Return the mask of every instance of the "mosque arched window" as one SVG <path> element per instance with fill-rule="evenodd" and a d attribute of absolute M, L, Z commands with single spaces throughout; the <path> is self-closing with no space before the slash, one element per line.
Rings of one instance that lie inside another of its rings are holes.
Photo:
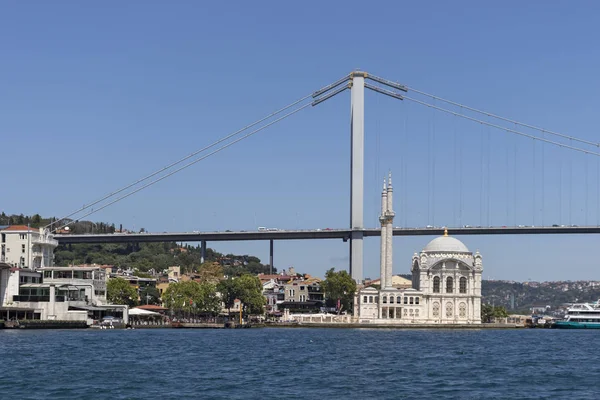
<path fill-rule="evenodd" d="M 467 293 L 467 278 L 465 277 L 461 277 L 459 281 L 459 292 L 462 293 Z"/>
<path fill-rule="evenodd" d="M 408 304 L 408 297 L 404 297 L 404 304 Z"/>
<path fill-rule="evenodd" d="M 373 303 L 373 296 L 369 296 L 369 303 Z"/>
<path fill-rule="evenodd" d="M 396 303 L 399 304 L 401 304 L 401 298 L 399 295 L 396 299 Z"/>
<path fill-rule="evenodd" d="M 436 276 L 433 280 L 433 292 L 436 293 L 440 293 L 440 278 Z"/>
<path fill-rule="evenodd" d="M 417 304 L 418 306 L 419 302 L 419 297 L 415 297 L 415 304 Z"/>
<path fill-rule="evenodd" d="M 385 304 L 387 303 L 387 298 L 388 297 L 384 296 L 382 298 L 382 303 Z"/>
<path fill-rule="evenodd" d="M 446 292 L 449 293 L 453 293 L 453 279 L 452 277 L 448 277 L 446 280 Z"/>
<path fill-rule="evenodd" d="M 367 303 L 368 299 L 368 296 L 364 296 L 363 299 L 363 303 Z"/>
<path fill-rule="evenodd" d="M 390 296 L 389 303 L 392 304 L 394 303 L 394 296 Z"/>
<path fill-rule="evenodd" d="M 409 299 L 409 304 L 414 304 L 414 299 L 415 298 L 411 297 Z"/>

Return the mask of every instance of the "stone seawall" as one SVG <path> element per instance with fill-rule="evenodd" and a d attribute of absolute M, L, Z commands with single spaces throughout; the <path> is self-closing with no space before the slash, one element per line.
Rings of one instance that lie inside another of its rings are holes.
<path fill-rule="evenodd" d="M 391 324 L 352 323 L 351 323 L 307 323 L 286 323 L 266 324 L 265 327 L 276 327 L 295 328 L 327 328 L 350 329 L 440 329 L 444 330 L 467 329 L 475 330 L 486 329 L 517 329 L 524 328 L 524 326 L 512 324 L 497 324 L 493 323 L 477 324 L 434 324 L 399 324 L 395 325 Z"/>

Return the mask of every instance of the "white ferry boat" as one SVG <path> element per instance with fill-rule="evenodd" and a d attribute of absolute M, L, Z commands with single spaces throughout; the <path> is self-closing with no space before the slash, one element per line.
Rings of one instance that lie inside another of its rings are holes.
<path fill-rule="evenodd" d="M 600 299 L 595 303 L 586 303 L 574 304 L 567 309 L 567 313 L 564 320 L 556 321 L 553 325 L 554 328 L 563 329 L 600 329 Z"/>

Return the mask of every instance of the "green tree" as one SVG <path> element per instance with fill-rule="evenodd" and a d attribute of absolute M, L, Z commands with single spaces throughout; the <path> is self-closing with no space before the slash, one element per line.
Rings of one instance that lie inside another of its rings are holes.
<path fill-rule="evenodd" d="M 161 297 L 159 291 L 155 287 L 147 286 L 140 289 L 140 303 L 142 304 L 161 305 Z"/>
<path fill-rule="evenodd" d="M 490 323 L 495 318 L 505 318 L 509 316 L 504 306 L 494 306 L 487 304 L 483 304 L 481 308 L 481 316 L 482 322 L 486 323 Z"/>
<path fill-rule="evenodd" d="M 172 283 L 163 293 L 162 299 L 166 307 L 174 311 L 194 314 L 199 313 L 208 313 L 212 315 L 217 315 L 221 308 L 221 301 L 217 294 L 217 290 L 216 285 L 208 283 L 200 283 L 193 281 L 184 281 L 182 282 Z"/>
<path fill-rule="evenodd" d="M 262 293 L 262 285 L 258 277 L 249 274 L 245 274 L 238 277 L 228 279 L 221 281 L 218 285 L 218 289 L 225 305 L 229 310 L 233 305 L 235 299 L 239 299 L 243 305 L 243 311 L 245 314 L 260 315 L 264 314 L 264 308 L 266 300 Z"/>
<path fill-rule="evenodd" d="M 131 307 L 138 305 L 138 294 L 136 290 L 129 284 L 129 282 L 121 278 L 111 278 L 107 283 L 107 299 L 109 303 L 116 304 L 125 304 Z"/>
<path fill-rule="evenodd" d="M 215 285 L 223 279 L 224 275 L 223 268 L 219 263 L 215 262 L 204 262 L 198 269 L 198 274 L 200 277 L 200 281 L 205 282 L 215 284 Z"/>
<path fill-rule="evenodd" d="M 353 307 L 353 300 L 356 289 L 356 283 L 348 273 L 347 271 L 343 270 L 336 272 L 334 268 L 330 268 L 325 275 L 325 280 L 320 283 L 325 293 L 326 305 L 330 307 L 338 306 L 336 305 L 339 298 L 341 305 L 341 309 L 352 313 Z"/>

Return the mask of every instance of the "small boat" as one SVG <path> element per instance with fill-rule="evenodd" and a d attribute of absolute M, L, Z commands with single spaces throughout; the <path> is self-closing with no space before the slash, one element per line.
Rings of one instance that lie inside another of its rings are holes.
<path fill-rule="evenodd" d="M 600 329 L 600 299 L 595 303 L 580 303 L 571 305 L 568 309 L 564 319 L 556 321 L 552 326 L 553 328 L 560 329 Z"/>

